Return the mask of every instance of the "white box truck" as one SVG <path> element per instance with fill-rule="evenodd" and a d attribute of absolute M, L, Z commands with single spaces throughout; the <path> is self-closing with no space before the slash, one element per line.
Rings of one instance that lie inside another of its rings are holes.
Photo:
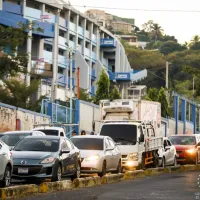
<path fill-rule="evenodd" d="M 121 152 L 122 156 L 121 160 L 122 162 L 122 167 L 126 169 L 136 168 L 140 169 L 146 167 L 156 167 L 164 165 L 163 148 L 163 139 L 161 129 L 161 107 L 160 103 L 142 100 L 119 99 L 121 100 L 108 101 L 110 100 L 102 100 L 100 103 L 100 109 L 101 117 L 99 133 L 101 135 L 106 135 L 111 137 L 117 144 Z"/>

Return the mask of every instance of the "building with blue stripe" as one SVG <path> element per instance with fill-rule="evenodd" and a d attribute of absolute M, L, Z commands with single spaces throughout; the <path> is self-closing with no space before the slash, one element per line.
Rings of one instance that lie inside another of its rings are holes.
<path fill-rule="evenodd" d="M 125 51 L 121 43 L 114 35 L 104 28 L 100 26 L 93 20 L 88 18 L 71 6 L 60 0 L 0 0 L 0 24 L 7 26 L 16 27 L 19 22 L 23 23 L 34 22 L 35 26 L 43 29 L 43 32 L 29 31 L 29 38 L 26 43 L 21 49 L 22 52 L 30 53 L 30 57 L 27 68 L 29 72 L 37 60 L 42 60 L 47 63 L 49 63 L 52 68 L 53 74 L 53 78 L 43 78 L 38 95 L 45 95 L 50 97 L 53 91 L 55 99 L 64 101 L 70 97 L 71 95 L 69 88 L 71 87 L 73 91 L 73 95 L 75 95 L 77 90 L 77 68 L 80 68 L 80 87 L 87 90 L 92 95 L 94 95 L 96 91 L 96 83 L 103 68 L 107 73 L 111 81 L 119 84 L 121 92 L 125 91 L 131 81 L 136 81 L 146 77 L 148 72 L 145 70 L 139 72 L 132 70 L 127 58 Z M 27 74 L 26 79 L 28 85 L 32 77 L 33 76 Z M 72 66 L 72 75 L 70 80 L 70 66 Z M 71 52 L 71 59 L 69 59 L 69 52 Z"/>

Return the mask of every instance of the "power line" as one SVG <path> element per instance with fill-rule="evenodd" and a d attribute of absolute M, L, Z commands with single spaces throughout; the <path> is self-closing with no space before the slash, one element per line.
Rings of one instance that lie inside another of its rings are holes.
<path fill-rule="evenodd" d="M 134 11 L 138 11 L 153 12 L 182 12 L 186 13 L 184 12 L 191 13 L 200 13 L 200 10 L 190 10 L 174 9 L 176 10 L 170 9 L 152 9 L 136 8 L 127 8 L 111 7 L 98 6 L 84 5 L 70 5 L 66 3 L 47 3 L 50 5 L 65 5 L 75 7 L 90 8 L 101 9 L 118 10 Z"/>

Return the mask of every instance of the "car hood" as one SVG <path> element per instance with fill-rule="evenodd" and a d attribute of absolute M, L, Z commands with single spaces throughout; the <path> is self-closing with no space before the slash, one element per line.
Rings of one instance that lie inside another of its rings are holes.
<path fill-rule="evenodd" d="M 134 153 L 138 151 L 137 148 L 137 146 L 135 145 L 117 145 L 118 148 L 122 155 L 126 155 L 130 153 Z"/>
<path fill-rule="evenodd" d="M 81 158 L 83 158 L 96 155 L 98 154 L 102 154 L 104 152 L 101 150 L 80 150 Z"/>
<path fill-rule="evenodd" d="M 55 153 L 49 152 L 44 152 L 28 151 L 12 151 L 13 159 L 26 159 L 39 160 L 47 157 L 54 156 L 55 156 Z"/>
<path fill-rule="evenodd" d="M 178 150 L 186 150 L 191 149 L 195 147 L 195 145 L 174 145 L 177 151 Z"/>

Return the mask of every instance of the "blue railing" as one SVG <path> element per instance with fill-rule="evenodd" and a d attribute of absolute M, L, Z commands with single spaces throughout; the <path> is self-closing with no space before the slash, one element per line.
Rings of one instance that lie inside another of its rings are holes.
<path fill-rule="evenodd" d="M 40 19 L 41 18 L 41 14 L 42 14 L 41 10 L 36 9 L 32 8 L 26 7 L 25 12 L 25 17 L 27 17 L 35 19 Z"/>
<path fill-rule="evenodd" d="M 84 29 L 82 27 L 78 26 L 78 33 L 83 36 L 84 36 Z"/>
<path fill-rule="evenodd" d="M 65 28 L 67 28 L 67 20 L 63 19 L 65 18 L 60 17 L 59 21 L 59 25 Z"/>
<path fill-rule="evenodd" d="M 75 24 L 72 22 L 70 22 L 70 30 L 74 32 L 76 32 L 76 24 Z"/>

